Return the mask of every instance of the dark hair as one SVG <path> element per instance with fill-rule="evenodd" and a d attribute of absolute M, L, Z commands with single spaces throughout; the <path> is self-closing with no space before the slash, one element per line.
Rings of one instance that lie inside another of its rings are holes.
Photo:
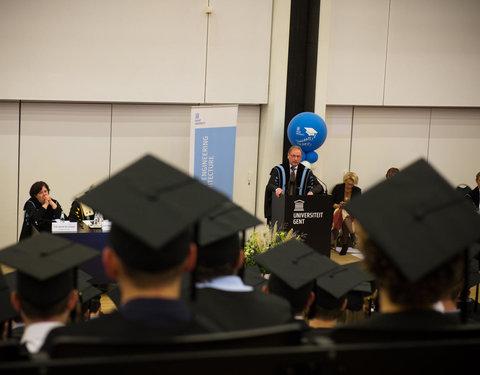
<path fill-rule="evenodd" d="M 310 294 L 313 291 L 314 283 L 313 281 L 306 284 L 298 289 L 294 289 L 287 284 L 277 276 L 271 273 L 268 283 L 268 288 L 270 293 L 281 297 L 289 301 L 294 314 L 298 314 L 304 311 L 306 307 Z"/>
<path fill-rule="evenodd" d="M 115 252 L 121 260 L 123 264 L 133 271 L 143 272 L 153 274 L 175 268 L 180 265 L 183 265 L 188 256 L 190 247 L 191 237 L 191 231 L 187 229 L 183 231 L 158 248 L 154 248 L 139 239 L 121 228 L 114 222 L 110 231 L 109 236 L 110 244 Z"/>
<path fill-rule="evenodd" d="M 364 265 L 367 271 L 374 275 L 379 287 L 386 290 L 391 301 L 408 309 L 421 309 L 430 308 L 433 303 L 451 296 L 454 291 L 462 281 L 463 262 L 463 258 L 462 254 L 458 254 L 446 263 L 416 282 L 410 282 L 382 253 L 367 233 L 359 230 L 360 248 L 364 256 Z"/>
<path fill-rule="evenodd" d="M 58 301 L 53 303 L 46 307 L 40 307 L 35 304 L 28 301 L 19 294 L 18 295 L 19 297 L 20 307 L 24 314 L 30 319 L 45 319 L 64 313 L 68 307 L 68 303 L 70 296 L 71 291 L 67 296 Z"/>
<path fill-rule="evenodd" d="M 394 167 L 390 167 L 386 173 L 386 177 L 387 179 L 392 177 L 399 173 L 399 169 Z"/>
<path fill-rule="evenodd" d="M 165 270 L 154 272 L 150 272 L 137 269 L 127 264 L 121 259 L 120 259 L 125 274 L 133 285 L 138 288 L 143 288 L 156 287 L 170 284 L 172 282 L 182 274 L 183 272 L 185 262 L 183 261 L 182 263 Z"/>
<path fill-rule="evenodd" d="M 240 241 L 237 233 L 222 239 L 213 243 L 203 246 L 199 246 L 198 250 L 197 265 L 195 272 L 195 277 L 196 281 L 202 281 L 211 280 L 216 277 L 229 275 L 233 275 L 237 268 L 238 258 L 240 251 Z"/>
<path fill-rule="evenodd" d="M 31 187 L 29 193 L 32 198 L 34 198 L 42 189 L 45 185 L 45 187 L 49 193 L 50 190 L 49 187 L 47 183 L 43 181 L 36 181 Z"/>
<path fill-rule="evenodd" d="M 322 307 L 317 306 L 316 305 L 314 318 L 326 320 L 330 321 L 334 320 L 336 321 L 340 319 L 341 317 L 345 315 L 346 310 L 342 308 L 344 306 L 342 306 L 335 308 L 329 309 Z"/>

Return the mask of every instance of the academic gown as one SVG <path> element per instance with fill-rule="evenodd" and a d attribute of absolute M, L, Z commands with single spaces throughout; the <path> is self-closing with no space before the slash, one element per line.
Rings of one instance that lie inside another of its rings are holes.
<path fill-rule="evenodd" d="M 90 336 L 117 339 L 151 339 L 181 335 L 207 333 L 216 330 L 208 321 L 191 314 L 186 304 L 182 300 L 155 299 L 137 299 L 130 301 L 114 313 L 105 315 L 97 319 L 76 323 L 51 331 L 46 340 L 42 350 L 51 351 L 54 338 L 61 336 Z"/>
<path fill-rule="evenodd" d="M 285 324 L 293 321 L 293 317 L 290 305 L 286 300 L 277 296 L 266 294 L 257 290 L 246 292 L 234 292 L 226 291 L 210 288 L 204 288 L 196 290 L 196 299 L 192 306 L 193 311 L 213 321 L 221 330 L 226 331 L 249 329 Z"/>

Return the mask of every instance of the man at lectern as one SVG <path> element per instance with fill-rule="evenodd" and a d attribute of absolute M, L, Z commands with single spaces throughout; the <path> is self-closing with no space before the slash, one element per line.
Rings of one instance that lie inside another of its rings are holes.
<path fill-rule="evenodd" d="M 265 190 L 265 205 L 264 212 L 268 222 L 271 220 L 272 194 L 274 191 L 277 197 L 283 194 L 288 195 L 310 195 L 323 193 L 323 187 L 310 169 L 301 164 L 302 156 L 302 149 L 298 146 L 291 146 L 287 153 L 288 163 L 281 164 L 274 167 L 270 173 L 270 178 Z"/>

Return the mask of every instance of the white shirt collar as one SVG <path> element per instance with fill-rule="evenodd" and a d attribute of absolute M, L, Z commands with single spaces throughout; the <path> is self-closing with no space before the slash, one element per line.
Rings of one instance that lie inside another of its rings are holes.
<path fill-rule="evenodd" d="M 248 292 L 253 291 L 253 287 L 244 284 L 242 280 L 239 276 L 231 275 L 227 276 L 220 276 L 208 281 L 200 282 L 196 283 L 196 288 L 209 288 L 231 292 Z"/>
<path fill-rule="evenodd" d="M 22 336 L 20 343 L 25 345 L 27 349 L 30 353 L 37 353 L 43 345 L 45 340 L 49 333 L 53 329 L 64 325 L 63 323 L 51 321 L 41 322 L 31 324 L 26 327 Z"/>

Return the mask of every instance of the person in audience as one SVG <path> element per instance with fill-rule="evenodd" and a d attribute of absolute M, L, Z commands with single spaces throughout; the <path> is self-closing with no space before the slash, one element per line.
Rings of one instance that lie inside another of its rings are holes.
<path fill-rule="evenodd" d="M 341 229 L 342 234 L 341 239 L 341 250 L 340 255 L 346 255 L 348 250 L 348 241 L 351 240 L 353 246 L 356 242 L 354 222 L 353 218 L 344 208 L 345 204 L 355 197 L 361 195 L 361 189 L 357 186 L 358 182 L 358 176 L 353 172 L 347 172 L 343 177 L 343 183 L 337 185 L 333 188 L 332 193 L 334 213 L 332 228 L 332 235 L 333 243 L 335 243 Z"/>
<path fill-rule="evenodd" d="M 30 197 L 24 205 L 23 210 L 25 211 L 23 224 L 20 236 L 20 240 L 30 237 L 36 231 L 40 232 L 44 231 L 51 232 L 51 224 L 53 220 L 61 218 L 62 213 L 62 209 L 59 202 L 49 196 L 50 190 L 48 184 L 42 181 L 36 181 L 31 187 L 29 192 Z"/>
<path fill-rule="evenodd" d="M 480 212 L 479 208 L 480 192 L 479 187 L 480 189 L 480 173 L 479 171 L 476 175 L 476 182 L 477 186 L 473 189 L 471 190 L 470 194 L 473 201 L 477 210 Z"/>
<path fill-rule="evenodd" d="M 41 233 L 7 248 L 0 252 L 0 262 L 17 269 L 16 274 L 16 290 L 12 291 L 11 296 L 12 305 L 19 313 L 25 323 L 25 327 L 20 341 L 26 348 L 29 353 L 37 353 L 43 345 L 48 333 L 54 328 L 65 325 L 71 312 L 76 306 L 78 295 L 75 285 L 76 272 L 75 267 L 84 262 L 99 255 L 95 250 L 89 248 L 46 233 Z"/>
<path fill-rule="evenodd" d="M 275 193 L 277 199 L 281 195 L 306 195 L 321 194 L 324 189 L 316 177 L 310 169 L 301 164 L 302 158 L 302 149 L 298 146 L 291 146 L 287 154 L 288 162 L 275 166 L 270 173 L 270 178 L 265 191 L 264 213 L 268 224 L 271 220 L 272 210 L 272 193 Z"/>
<path fill-rule="evenodd" d="M 290 306 L 284 299 L 271 295 L 266 295 L 243 282 L 238 272 L 243 269 L 244 260 L 239 235 L 239 231 L 260 223 L 258 219 L 231 202 L 227 202 L 217 209 L 207 215 L 199 224 L 197 267 L 193 273 L 196 287 L 195 297 L 192 305 L 194 310 L 210 319 L 223 331 L 249 329 L 284 324 L 292 321 Z"/>
<path fill-rule="evenodd" d="M 121 302 L 118 311 L 87 322 L 78 323 L 52 331 L 47 340 L 46 349 L 54 351 L 54 338 L 64 335 L 83 336 L 98 336 L 109 338 L 137 339 L 207 332 L 215 329 L 207 321 L 192 313 L 185 302 L 180 299 L 181 276 L 185 272 L 191 272 L 196 265 L 197 247 L 193 241 L 191 228 L 200 217 L 229 199 L 205 185 L 157 159 L 147 155 L 83 196 L 81 201 L 111 217 L 110 245 L 103 250 L 102 259 L 106 273 L 112 279 L 117 280 L 121 293 Z M 131 197 L 126 205 L 125 196 Z"/>
<path fill-rule="evenodd" d="M 20 339 L 21 335 L 14 338 L 13 332 L 13 328 L 15 324 L 21 320 L 17 311 L 13 307 L 11 303 L 11 288 L 6 275 L 4 276 L 0 266 L 0 330 L 0 339 L 16 338 Z"/>
<path fill-rule="evenodd" d="M 352 267 L 350 264 L 338 266 L 332 270 L 316 279 L 316 293 L 314 313 L 308 323 L 314 329 L 311 335 L 321 335 L 341 321 L 345 314 L 348 304 L 348 293 L 352 291 L 365 280 L 365 273 L 361 271 L 358 267 Z"/>
<path fill-rule="evenodd" d="M 448 298 L 461 282 L 464 269 L 464 251 L 480 238 L 480 218 L 443 178 L 424 160 L 419 160 L 402 171 L 393 179 L 389 179 L 379 184 L 357 199 L 350 202 L 345 208 L 359 220 L 358 231 L 361 250 L 364 256 L 364 264 L 367 271 L 374 275 L 379 291 L 380 313 L 361 322 L 336 330 L 331 334 L 334 340 L 341 341 L 353 332 L 364 341 L 375 337 L 372 331 L 391 340 L 402 337 L 402 333 L 433 331 L 456 325 L 455 321 L 433 309 L 435 302 Z"/>
<path fill-rule="evenodd" d="M 386 179 L 388 179 L 398 174 L 399 173 L 399 169 L 395 167 L 392 167 L 388 169 L 386 173 Z"/>
<path fill-rule="evenodd" d="M 255 258 L 256 262 L 268 270 L 270 274 L 267 285 L 264 286 L 264 292 L 285 298 L 290 304 L 294 319 L 301 322 L 304 330 L 308 330 L 309 326 L 305 323 L 309 310 L 315 299 L 314 288 L 314 284 L 315 278 L 337 267 L 338 265 L 325 256 L 321 255 L 311 248 L 299 241 L 294 239 L 286 242 L 269 250 Z"/>

